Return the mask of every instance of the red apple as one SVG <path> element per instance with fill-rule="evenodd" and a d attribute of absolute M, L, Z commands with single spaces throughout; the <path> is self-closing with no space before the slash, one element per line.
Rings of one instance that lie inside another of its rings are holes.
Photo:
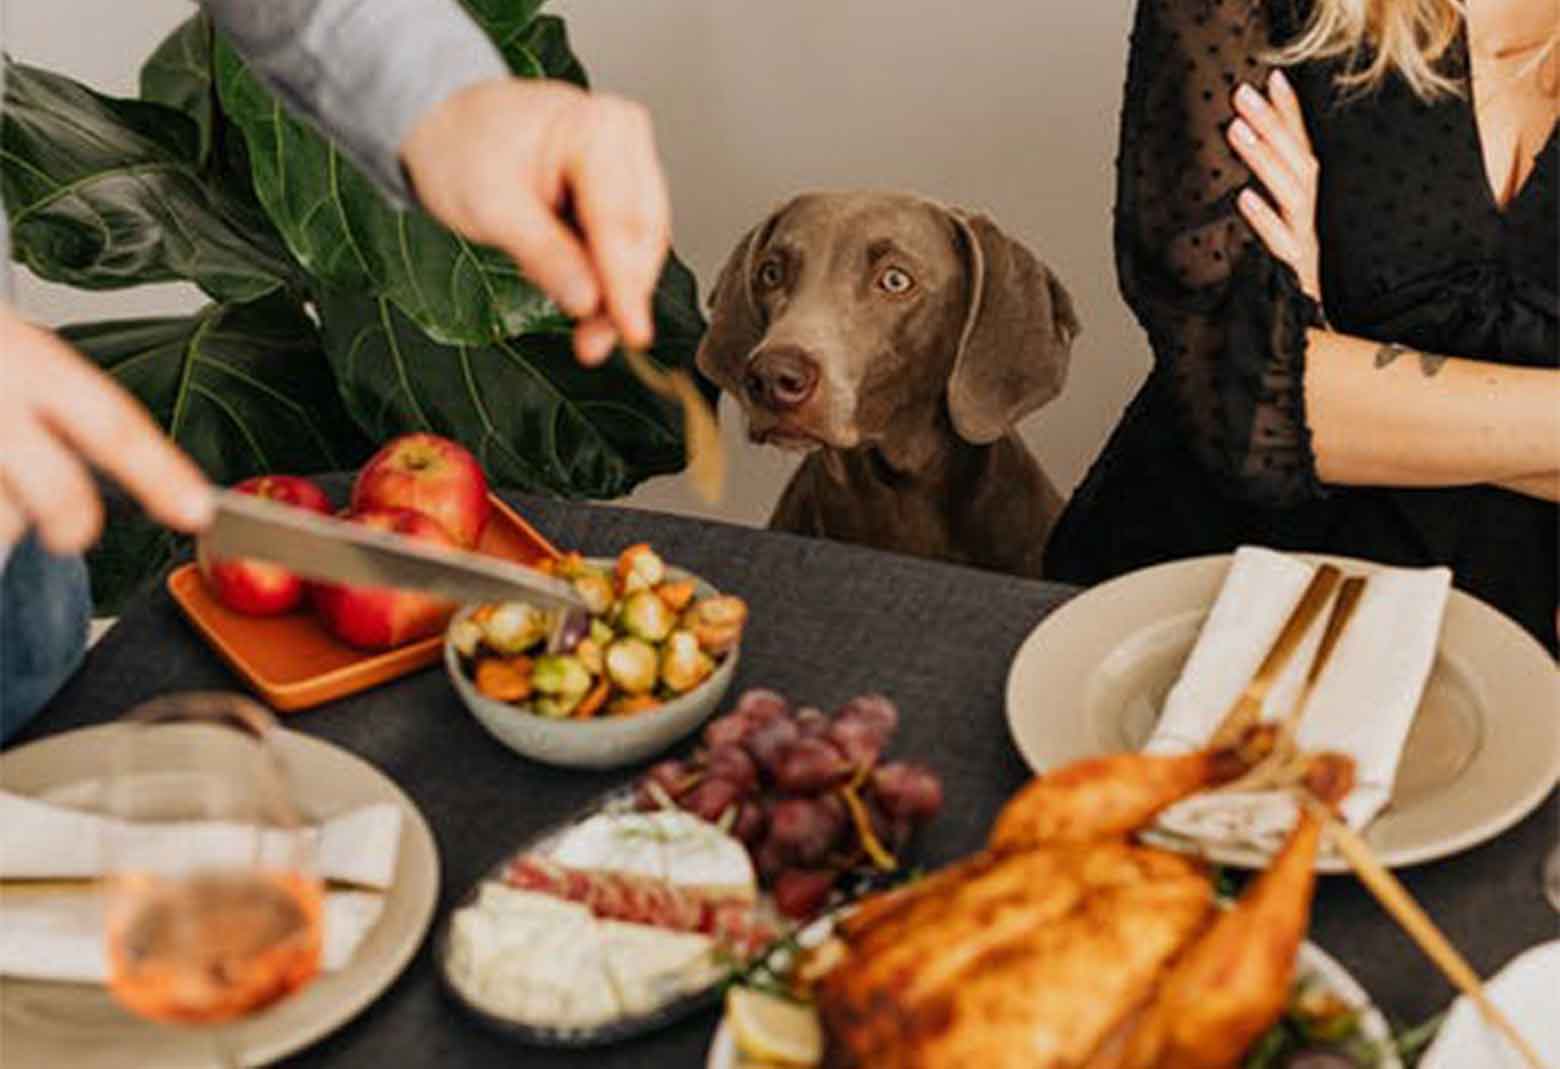
<path fill-rule="evenodd" d="M 476 458 L 458 443 L 429 433 L 415 433 L 396 438 L 383 447 L 360 471 L 352 491 L 351 508 L 356 512 L 399 507 L 420 512 L 438 521 L 464 548 L 475 547 L 491 512 L 486 476 Z"/>
<path fill-rule="evenodd" d="M 232 610 L 249 615 L 268 616 L 290 612 L 300 605 L 304 596 L 304 583 L 297 575 L 281 565 L 248 558 L 219 558 L 211 555 L 204 540 L 197 540 L 197 560 L 208 587 L 219 601 Z M 331 513 L 330 501 L 318 486 L 306 478 L 283 475 L 265 475 L 246 480 L 233 487 L 235 492 L 253 495 L 321 514 Z"/>
<path fill-rule="evenodd" d="M 366 649 L 386 649 L 441 632 L 456 607 L 454 603 L 425 594 L 382 588 L 311 583 L 311 601 L 323 625 L 334 636 L 351 645 Z M 456 548 L 455 540 L 434 519 L 409 509 L 378 509 L 347 514 L 346 519 L 383 531 L 393 532 L 420 541 Z"/>

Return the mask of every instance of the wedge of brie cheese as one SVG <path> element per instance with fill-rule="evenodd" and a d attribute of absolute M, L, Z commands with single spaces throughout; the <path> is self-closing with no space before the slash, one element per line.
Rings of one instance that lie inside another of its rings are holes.
<path fill-rule="evenodd" d="M 655 896 L 644 896 L 645 913 L 630 920 L 597 915 L 588 904 L 547 888 L 524 890 L 491 879 L 481 885 L 474 901 L 452 917 L 446 970 L 453 985 L 471 1003 L 495 1015 L 539 1028 L 584 1030 L 651 1013 L 670 1002 L 718 983 L 730 970 L 731 958 L 710 935 L 653 924 Z M 670 887 L 683 897 L 737 905 L 755 901 L 757 884 L 747 853 L 738 841 L 689 813 L 612 813 L 592 817 L 564 833 L 543 852 L 543 861 L 573 875 L 562 882 L 584 881 L 630 893 L 649 885 Z"/>
<path fill-rule="evenodd" d="M 756 898 L 757 882 L 747 851 L 737 839 L 695 815 L 679 810 L 595 815 L 565 833 L 548 853 L 550 860 L 566 868 L 589 872 L 616 873 L 665 881 L 678 889 L 700 893 L 713 898 L 727 898 L 750 902 Z"/>

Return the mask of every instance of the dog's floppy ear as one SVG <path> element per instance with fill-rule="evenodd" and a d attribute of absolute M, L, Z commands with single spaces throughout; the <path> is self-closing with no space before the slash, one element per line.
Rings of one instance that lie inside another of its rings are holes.
<path fill-rule="evenodd" d="M 969 305 L 947 388 L 948 405 L 955 430 L 966 441 L 983 445 L 995 441 L 1024 416 L 1056 397 L 1064 384 L 1072 342 L 1081 329 L 1070 296 L 1048 268 L 984 216 L 950 213 L 964 240 L 969 268 Z"/>
<path fill-rule="evenodd" d="M 710 315 L 709 324 L 696 355 L 696 365 L 705 376 L 717 381 L 719 366 L 734 355 L 743 361 L 761 339 L 765 326 L 753 296 L 752 279 L 754 254 L 763 246 L 790 203 L 775 209 L 766 220 L 746 233 L 733 250 L 718 274 L 708 300 Z"/>

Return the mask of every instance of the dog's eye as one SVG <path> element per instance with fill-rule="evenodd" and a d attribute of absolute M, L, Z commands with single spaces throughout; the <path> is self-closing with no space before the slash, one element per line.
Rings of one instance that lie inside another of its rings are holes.
<path fill-rule="evenodd" d="M 906 294 L 914 288 L 915 282 L 909 273 L 898 267 L 889 267 L 880 274 L 877 283 L 878 287 L 887 293 L 895 296 Z"/>
<path fill-rule="evenodd" d="M 756 275 L 756 281 L 759 288 L 767 290 L 779 287 L 784 280 L 784 269 L 777 259 L 769 259 L 759 265 Z"/>

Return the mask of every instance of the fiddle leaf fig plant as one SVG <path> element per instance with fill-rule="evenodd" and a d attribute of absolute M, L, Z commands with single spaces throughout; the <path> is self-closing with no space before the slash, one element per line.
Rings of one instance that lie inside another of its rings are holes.
<path fill-rule="evenodd" d="M 465 241 L 418 210 L 398 209 L 315 127 L 290 115 L 202 14 L 176 28 L 143 64 L 138 99 L 112 99 L 58 74 L 6 60 L 4 109 L 0 124 L 0 189 L 11 224 L 14 257 L 42 278 L 88 289 L 114 289 L 155 282 L 190 281 L 211 299 L 195 315 L 69 326 L 61 333 L 146 404 L 168 433 L 220 484 L 271 470 L 304 474 L 352 467 L 387 437 L 419 428 L 458 439 L 480 457 L 495 485 L 574 498 L 619 497 L 647 477 L 676 471 L 684 464 L 680 412 L 642 388 L 618 360 L 595 372 L 579 368 L 570 352 L 570 324 L 502 253 Z M 561 20 L 541 13 L 539 0 L 463 0 L 517 76 L 587 82 Z M 98 609 L 108 613 L 177 552 L 176 539 L 121 509 L 91 561 Z M 674 257 L 668 260 L 654 302 L 659 363 L 689 368 L 704 327 L 692 274 Z"/>

